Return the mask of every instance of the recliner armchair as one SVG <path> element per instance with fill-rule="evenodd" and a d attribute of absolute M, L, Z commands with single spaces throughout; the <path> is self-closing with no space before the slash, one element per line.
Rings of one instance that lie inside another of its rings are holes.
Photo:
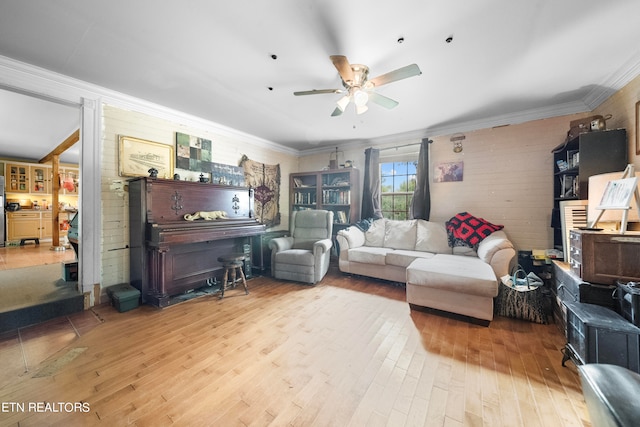
<path fill-rule="evenodd" d="M 271 271 L 275 278 L 314 284 L 321 280 L 327 272 L 330 264 L 330 252 L 332 245 L 333 211 L 323 210 L 305 210 L 303 211 L 294 211 L 291 218 L 290 229 L 291 236 L 275 238 L 270 241 L 269 246 L 271 250 Z"/>

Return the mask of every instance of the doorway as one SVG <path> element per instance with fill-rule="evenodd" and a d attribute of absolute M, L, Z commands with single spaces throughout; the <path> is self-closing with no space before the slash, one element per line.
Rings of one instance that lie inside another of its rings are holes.
<path fill-rule="evenodd" d="M 67 225 L 58 224 L 60 240 L 56 243 L 50 238 L 20 242 L 9 238 L 8 233 L 9 218 L 6 214 L 2 225 L 4 246 L 0 248 L 0 274 L 6 276 L 0 283 L 0 301 L 11 301 L 12 307 L 7 303 L 0 307 L 0 317 L 11 311 L 10 322 L 0 322 L 4 328 L 36 323 L 83 309 L 82 293 L 78 288 L 78 258 L 66 239 Z M 8 173 L 6 166 L 9 162 L 47 166 L 47 171 L 51 171 L 47 164 L 40 162 L 80 127 L 81 119 L 80 105 L 0 86 L 0 171 L 6 177 Z M 16 192 L 7 184 L 5 196 L 7 200 L 18 200 L 23 203 L 20 214 L 38 214 L 46 218 L 52 218 L 53 185 L 43 190 L 29 184 L 26 191 Z M 79 207 L 79 192 L 62 190 L 63 197 L 59 197 L 60 218 L 71 218 Z M 75 172 L 80 170 L 80 145 L 79 141 L 57 156 L 61 165 L 75 166 Z M 69 276 L 65 277 L 65 264 L 75 263 L 75 280 Z M 49 227 L 47 237 L 56 225 L 53 220 L 42 220 L 42 229 Z M 24 321 L 16 322 L 16 310 L 27 313 Z M 65 178 L 50 172 L 50 180 Z M 74 300 L 71 304 L 59 302 L 70 297 Z M 31 173 L 27 180 L 36 179 Z M 20 281 L 24 281 L 24 285 L 20 287 Z"/>

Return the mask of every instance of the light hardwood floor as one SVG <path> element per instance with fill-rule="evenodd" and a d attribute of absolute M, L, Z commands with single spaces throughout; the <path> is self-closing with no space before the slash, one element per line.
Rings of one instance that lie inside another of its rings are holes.
<path fill-rule="evenodd" d="M 12 246 L 0 247 L 0 270 L 28 267 L 36 265 L 58 263 L 66 261 L 72 261 L 76 258 L 75 253 L 72 248 L 62 251 L 57 251 L 51 250 L 51 242 L 41 241 L 39 245 L 35 245 L 31 240 L 23 246 Z"/>
<path fill-rule="evenodd" d="M 105 304 L 94 308 L 91 316 L 104 322 L 79 331 L 45 360 L 27 368 L 10 357 L 27 358 L 30 341 L 20 343 L 20 336 L 5 335 L 0 342 L 0 355 L 5 371 L 0 392 L 0 404 L 23 403 L 25 412 L 18 407 L 0 413 L 0 425 L 217 426 L 586 426 L 590 425 L 575 365 L 561 366 L 563 338 L 556 325 L 540 325 L 497 317 L 488 328 L 429 313 L 409 311 L 402 288 L 362 278 L 344 276 L 333 268 L 320 285 L 308 286 L 259 277 L 249 281 L 249 296 L 241 289 L 227 291 L 225 298 L 203 297 L 161 310 L 146 306 L 121 314 Z M 27 406 L 36 402 L 86 403 L 88 412 L 35 412 Z M 29 339 L 45 339 L 46 333 Z"/>

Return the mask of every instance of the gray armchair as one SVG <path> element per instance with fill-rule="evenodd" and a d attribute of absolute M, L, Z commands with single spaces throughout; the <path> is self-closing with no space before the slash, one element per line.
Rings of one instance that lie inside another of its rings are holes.
<path fill-rule="evenodd" d="M 306 210 L 302 211 L 294 211 L 291 218 L 290 229 L 291 236 L 275 238 L 270 241 L 269 246 L 271 250 L 271 271 L 275 278 L 314 284 L 322 279 L 327 272 L 329 267 L 332 242 L 333 212 L 324 210 Z"/>

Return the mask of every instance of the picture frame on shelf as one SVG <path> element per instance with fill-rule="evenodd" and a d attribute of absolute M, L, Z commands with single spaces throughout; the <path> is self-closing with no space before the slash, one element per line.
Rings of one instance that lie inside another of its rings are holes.
<path fill-rule="evenodd" d="M 164 144 L 132 137 L 124 136 L 119 136 L 119 176 L 149 176 L 149 169 L 154 168 L 158 171 L 157 176 L 161 178 L 168 178 L 173 176 L 174 166 L 174 153 L 172 145 Z"/>

